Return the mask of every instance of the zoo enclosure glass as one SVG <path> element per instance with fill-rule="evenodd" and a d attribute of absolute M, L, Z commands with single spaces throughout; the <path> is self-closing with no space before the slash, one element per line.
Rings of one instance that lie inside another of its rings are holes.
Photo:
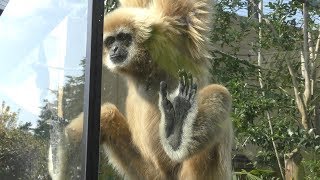
<path fill-rule="evenodd" d="M 0 18 L 0 99 L 1 103 L 0 116 L 0 179 L 49 179 L 47 162 L 49 145 L 52 147 L 52 153 L 56 150 L 61 138 L 63 127 L 85 109 L 85 117 L 91 117 L 93 122 L 100 119 L 93 116 L 91 112 L 97 113 L 100 108 L 99 101 L 93 102 L 89 98 L 92 93 L 90 86 L 100 87 L 99 74 L 101 67 L 99 59 L 101 55 L 99 40 L 102 36 L 98 29 L 102 29 L 103 1 L 83 0 L 78 1 L 70 0 L 35 0 L 29 1 L 9 0 Z M 85 168 L 81 169 L 81 158 L 84 163 L 97 164 L 98 157 L 91 154 L 99 154 L 88 149 L 91 155 L 86 153 L 86 140 L 83 147 L 77 149 L 72 164 L 73 178 L 80 179 L 81 175 L 91 177 L 98 172 L 91 164 L 91 169 Z M 91 143 L 96 144 L 100 133 L 96 132 Z M 91 130 L 98 129 L 89 125 L 84 130 L 90 135 Z M 88 64 L 92 58 L 98 58 L 93 64 Z M 95 69 L 95 74 L 90 76 L 91 69 Z M 96 78 L 96 81 L 90 83 L 90 78 Z M 95 91 L 95 95 L 99 97 L 99 91 Z M 98 149 L 96 145 L 91 148 Z M 53 154 L 51 159 L 56 159 Z M 87 154 L 90 158 L 86 158 Z"/>

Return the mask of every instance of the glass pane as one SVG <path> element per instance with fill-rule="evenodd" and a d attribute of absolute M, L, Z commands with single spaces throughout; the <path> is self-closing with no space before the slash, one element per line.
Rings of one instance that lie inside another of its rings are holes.
<path fill-rule="evenodd" d="M 76 118 L 83 111 L 84 71 L 86 51 L 88 0 L 36 0 L 28 1 L 10 0 L 0 17 L 0 70 L 1 74 L 0 83 L 0 99 L 2 103 L 0 111 L 0 179 L 49 179 L 48 162 L 49 157 L 49 168 L 52 174 L 56 177 L 64 173 L 61 169 L 64 160 L 68 161 L 68 179 L 80 178 L 80 146 L 82 127 L 81 116 L 76 129 L 63 133 L 65 127 L 71 120 Z M 72 156 L 61 156 L 61 150 L 72 152 Z M 65 133 L 70 139 L 66 138 Z"/>
<path fill-rule="evenodd" d="M 231 96 L 226 90 L 218 85 L 209 85 L 208 80 L 213 78 L 207 72 L 210 66 L 209 57 L 209 44 L 207 35 L 209 30 L 207 17 L 199 14 L 209 14 L 206 3 L 197 3 L 203 1 L 155 1 L 149 4 L 145 1 L 121 1 L 121 5 L 112 12 L 112 8 L 117 7 L 117 0 L 106 0 L 105 7 L 107 12 L 104 23 L 104 69 L 102 79 L 102 95 L 101 138 L 105 152 L 100 161 L 100 179 L 115 179 L 123 177 L 130 179 L 212 179 L 216 178 L 231 179 L 231 148 L 232 128 L 231 121 L 228 117 Z M 141 9 L 131 9 L 126 6 L 136 6 Z M 111 164 L 115 171 L 114 173 L 107 162 Z M 225 143 L 220 150 L 220 142 Z M 197 114 L 198 107 L 202 114 Z M 184 10 L 189 12 L 184 14 Z"/>
<path fill-rule="evenodd" d="M 125 106 L 127 105 L 125 103 L 127 95 L 127 87 L 125 79 L 121 76 L 117 74 L 110 71 L 104 63 L 102 70 L 101 94 L 101 100 L 102 108 L 106 103 L 110 103 L 116 106 L 120 113 L 125 114 L 126 110 Z M 121 179 L 122 177 L 115 169 L 110 163 L 108 155 L 108 146 L 104 144 L 101 145 L 99 168 L 99 180 L 108 179 Z M 104 5 L 105 3 L 104 9 L 106 14 L 116 9 L 119 5 L 119 0 L 104 0 Z M 101 131 L 100 136 L 103 131 L 101 126 Z M 101 110 L 103 114 L 103 107 Z M 100 138 L 104 138 L 101 135 Z"/>

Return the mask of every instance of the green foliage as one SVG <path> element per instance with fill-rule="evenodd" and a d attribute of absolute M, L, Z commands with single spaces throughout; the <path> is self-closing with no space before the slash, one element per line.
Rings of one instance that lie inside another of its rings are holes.
<path fill-rule="evenodd" d="M 310 180 L 319 179 L 320 177 L 320 161 L 319 157 L 315 157 L 313 159 L 305 160 L 302 162 L 305 168 L 306 175 L 305 179 Z M 316 154 L 313 156 L 315 156 L 319 155 L 319 152 L 317 155 Z"/>
<path fill-rule="evenodd" d="M 250 180 L 260 180 L 269 179 L 273 177 L 271 176 L 275 173 L 274 172 L 269 170 L 255 169 L 256 170 L 252 170 L 248 172 L 248 171 L 243 170 L 239 172 L 236 172 L 233 174 L 237 176 L 235 177 L 241 177 L 241 179 Z"/>
<path fill-rule="evenodd" d="M 0 166 L 0 175 L 1 179 L 19 179 L 23 180 L 28 179 L 48 179 L 46 156 L 47 156 L 47 147 L 43 141 L 43 140 L 36 138 L 30 133 L 20 130 L 16 129 L 14 130 L 8 130 L 1 133 L 0 138 L 0 157 L 1 161 Z"/>
<path fill-rule="evenodd" d="M 41 111 L 40 112 L 39 119 L 37 120 L 37 124 L 36 128 L 33 129 L 34 135 L 40 138 L 44 139 L 48 141 L 50 138 L 50 131 L 51 127 L 48 122 L 52 117 L 52 111 L 47 107 L 51 105 L 50 104 L 48 101 L 49 100 L 44 100 L 43 103 L 44 104 L 41 108 L 40 106 Z"/>
<path fill-rule="evenodd" d="M 227 86 L 233 97 L 233 112 L 232 116 L 235 129 L 237 151 L 250 151 L 255 153 L 251 158 L 254 164 L 257 169 L 265 168 L 279 172 L 279 171 L 271 139 L 273 138 L 276 143 L 282 165 L 284 168 L 284 163 L 282 158 L 285 153 L 290 152 L 296 148 L 300 148 L 308 154 L 319 154 L 319 136 L 318 136 L 303 129 L 299 120 L 300 115 L 297 109 L 293 89 L 292 80 L 287 68 L 286 59 L 290 60 L 295 72 L 299 72 L 301 66 L 299 61 L 302 38 L 302 33 L 298 26 L 302 24 L 301 9 L 301 3 L 297 1 L 270 1 L 268 5 L 271 10 L 264 16 L 265 20 L 260 24 L 252 17 L 247 18 L 237 16 L 236 13 L 239 9 L 245 9 L 248 4 L 237 1 L 223 0 L 219 0 L 216 6 L 215 21 L 212 32 L 212 40 L 217 48 L 214 53 L 211 73 L 213 77 L 212 82 L 221 83 Z M 305 157 L 304 165 L 308 170 L 312 169 L 316 172 L 319 172 L 318 164 L 319 160 L 309 160 Z M 263 59 L 264 63 L 262 67 L 257 67 L 257 51 L 260 46 L 263 51 Z M 320 27 L 315 22 L 316 14 L 311 12 L 309 24 L 310 27 Z M 304 87 L 303 78 L 301 78 L 301 74 L 297 73 L 297 80 L 301 89 Z M 269 112 L 274 133 L 271 135 L 268 121 L 267 112 Z M 264 87 L 261 90 L 259 79 L 259 70 L 263 76 L 261 76 Z M 262 41 L 258 40 L 258 31 L 260 27 L 262 30 Z M 255 149 L 246 149 L 246 144 L 253 144 Z M 319 177 L 314 172 L 312 178 Z M 319 90 L 315 90 L 314 94 L 319 94 Z M 248 54 L 243 54 L 245 47 Z M 272 175 L 280 178 L 278 173 Z M 311 115 L 313 110 L 309 109 Z M 266 174 L 261 176 L 265 178 Z"/>
<path fill-rule="evenodd" d="M 37 138 L 31 133 L 26 130 L 30 130 L 30 123 L 27 123 L 17 128 L 16 122 L 18 117 L 18 113 L 10 111 L 10 107 L 5 105 L 5 103 L 2 103 L 2 107 L 5 107 L 1 114 L 0 135 L 0 175 L 1 179 L 22 179 L 20 180 L 29 179 L 48 179 L 46 156 L 47 156 L 47 148 L 46 144 L 43 139 Z"/>
<path fill-rule="evenodd" d="M 84 83 L 85 79 L 84 74 L 85 60 L 82 60 L 80 65 L 83 69 L 83 71 L 82 75 L 78 76 L 66 76 L 66 82 L 63 88 L 63 118 L 70 120 L 73 119 L 83 111 L 84 93 Z"/>
<path fill-rule="evenodd" d="M 6 101 L 2 101 L 0 112 L 0 127 L 6 128 L 9 129 L 13 129 L 17 127 L 17 118 L 19 114 L 19 110 L 18 112 L 12 112 L 9 105 L 8 107 L 5 102 Z"/>
<path fill-rule="evenodd" d="M 27 122 L 19 126 L 19 129 L 24 131 L 28 131 L 31 130 L 32 123 L 31 122 Z"/>

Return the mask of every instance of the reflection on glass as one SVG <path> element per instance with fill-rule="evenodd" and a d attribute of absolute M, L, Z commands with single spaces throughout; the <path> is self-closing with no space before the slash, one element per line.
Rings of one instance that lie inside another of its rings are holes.
<path fill-rule="evenodd" d="M 70 0 L 40 0 L 26 1 L 10 0 L 0 18 L 0 78 L 0 99 L 1 103 L 0 114 L 0 179 L 49 179 L 48 164 L 48 150 L 51 145 L 49 156 L 53 161 L 53 173 L 60 173 L 56 167 L 61 163 L 57 157 L 58 149 L 65 147 L 60 147 L 63 128 L 70 120 L 74 118 L 82 111 L 83 101 L 84 73 L 84 60 L 86 53 L 87 5 L 87 0 L 74 1 Z M 79 177 L 79 158 L 72 162 L 74 177 Z"/>

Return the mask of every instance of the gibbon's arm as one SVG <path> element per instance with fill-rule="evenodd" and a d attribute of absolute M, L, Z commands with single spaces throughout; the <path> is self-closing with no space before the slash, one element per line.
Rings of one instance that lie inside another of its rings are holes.
<path fill-rule="evenodd" d="M 153 177 L 149 177 L 152 173 L 148 172 L 147 165 L 136 148 L 132 143 L 131 134 L 127 122 L 125 118 L 114 105 L 110 104 L 104 104 L 101 109 L 101 143 L 106 151 L 109 161 L 120 174 L 129 179 L 143 179 L 147 177 L 149 178 L 155 178 Z"/>
<path fill-rule="evenodd" d="M 167 97 L 167 86 L 165 82 L 160 83 L 159 103 L 159 107 L 161 114 L 161 119 L 159 127 L 161 144 L 162 144 L 165 151 L 172 160 L 180 162 L 186 159 L 205 148 L 214 145 L 223 139 L 224 134 L 228 134 L 231 129 L 231 125 L 228 119 L 231 108 L 231 98 L 229 92 L 223 87 L 219 85 L 210 85 L 204 88 L 197 94 L 197 85 L 193 83 L 192 76 L 187 74 L 186 72 L 180 72 L 180 80 L 178 90 L 178 94 L 173 98 L 172 103 Z"/>
<path fill-rule="evenodd" d="M 156 174 L 147 168 L 148 164 L 145 162 L 136 148 L 131 142 L 131 132 L 130 132 L 125 118 L 113 104 L 107 103 L 101 107 L 101 120 L 100 124 L 101 128 L 100 140 L 100 144 L 102 144 L 104 149 L 107 154 L 109 161 L 119 173 L 121 175 L 129 179 L 143 179 L 146 177 L 149 179 L 155 179 L 152 175 Z M 81 142 L 83 131 L 83 112 L 78 117 L 72 120 L 64 129 L 63 138 L 59 143 L 57 153 L 54 153 L 54 149 L 50 146 L 49 153 L 49 163 L 48 163 L 50 175 L 53 180 L 58 180 L 73 179 L 71 177 L 79 174 L 70 171 L 75 165 L 74 159 L 81 159 L 78 156 L 81 146 Z M 59 165 L 55 165 L 56 169 L 54 167 L 55 161 L 52 155 L 53 153 L 57 155 Z"/>
<path fill-rule="evenodd" d="M 145 160 L 141 155 L 139 151 L 133 143 L 132 144 L 131 132 L 128 126 L 126 118 L 120 113 L 116 106 L 112 104 L 106 103 L 101 108 L 101 132 L 100 139 L 103 146 L 107 154 L 110 163 L 118 172 L 121 175 L 126 179 L 156 179 L 158 176 L 158 171 L 154 168 L 149 168 L 153 165 L 145 161 Z"/>

